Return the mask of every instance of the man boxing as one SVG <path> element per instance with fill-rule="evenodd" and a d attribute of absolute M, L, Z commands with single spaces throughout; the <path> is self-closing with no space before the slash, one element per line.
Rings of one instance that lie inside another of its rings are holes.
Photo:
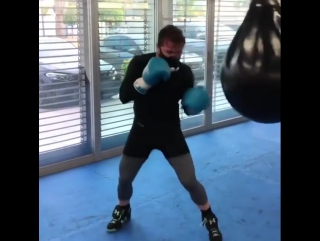
<path fill-rule="evenodd" d="M 147 159 L 152 150 L 157 149 L 161 151 L 170 164 L 174 169 L 182 185 L 190 194 L 192 200 L 199 208 L 202 214 L 202 221 L 209 233 L 209 241 L 222 241 L 222 236 L 218 226 L 218 219 L 212 211 L 204 187 L 200 184 L 196 178 L 193 162 L 189 149 L 180 127 L 179 106 L 179 101 L 184 98 L 184 93 L 194 86 L 194 77 L 190 67 L 184 64 L 179 61 L 185 44 L 185 38 L 181 30 L 172 25 L 168 25 L 160 31 L 158 37 L 157 52 L 133 57 L 129 65 L 125 77 L 120 88 L 120 100 L 124 104 L 134 100 L 134 121 L 124 148 L 119 170 L 118 196 L 119 202 L 112 214 L 113 218 L 107 227 L 107 231 L 112 232 L 121 228 L 123 223 L 131 218 L 131 213 L 130 200 L 133 192 L 132 183 L 139 170 Z M 186 114 L 193 112 L 187 108 L 183 106 Z"/>

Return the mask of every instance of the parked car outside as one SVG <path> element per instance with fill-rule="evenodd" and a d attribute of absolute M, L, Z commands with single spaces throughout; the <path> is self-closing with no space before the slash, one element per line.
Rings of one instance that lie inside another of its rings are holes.
<path fill-rule="evenodd" d="M 186 38 L 197 39 L 204 39 L 206 31 L 206 23 L 204 22 L 184 22 L 178 21 L 180 22 L 175 22 L 172 24 L 176 26 L 181 30 L 182 30 L 184 35 Z"/>
<path fill-rule="evenodd" d="M 123 73 L 121 70 L 121 66 L 124 61 L 132 59 L 135 55 L 126 50 L 121 50 L 116 44 L 119 44 L 119 40 L 118 43 L 114 40 L 106 42 L 102 40 L 101 42 L 100 40 L 100 59 L 104 60 L 105 62 L 109 63 L 115 68 L 117 72 L 117 76 L 116 78 L 121 80 L 122 77 L 123 79 Z"/>
<path fill-rule="evenodd" d="M 144 36 L 139 34 L 116 34 L 107 36 L 101 41 L 100 48 L 104 52 L 100 52 L 101 58 L 108 62 L 112 63 L 115 67 L 119 75 L 123 76 L 124 73 L 121 67 L 122 63 L 127 61 L 131 59 L 136 55 L 140 55 L 144 53 L 149 52 L 146 48 Z M 191 51 L 186 50 L 182 56 L 181 61 L 190 66 L 195 76 L 195 80 L 203 80 L 204 74 L 204 61 L 203 57 Z M 117 57 L 114 57 L 116 53 L 118 53 Z M 115 61 L 119 61 L 116 64 Z M 112 58 L 117 58 L 112 60 Z"/>
<path fill-rule="evenodd" d="M 174 22 L 173 24 L 183 31 L 184 35 L 186 38 L 197 39 L 205 40 L 206 36 L 206 22 L 200 21 L 202 22 Z M 215 22 L 214 31 L 215 35 L 222 35 L 226 38 L 226 35 L 234 36 L 234 29 L 228 25 L 221 24 L 217 22 Z"/>
<path fill-rule="evenodd" d="M 113 64 L 120 76 L 123 76 L 123 72 L 121 69 L 122 62 L 129 60 L 136 55 L 140 55 L 149 51 L 147 48 L 148 45 L 145 41 L 144 35 L 140 34 L 115 34 L 104 37 L 100 46 L 103 46 L 103 53 L 101 52 L 101 58 Z M 204 62 L 206 54 L 206 44 L 205 39 L 206 28 L 204 22 L 189 22 L 187 26 L 198 27 L 196 38 L 186 38 L 185 53 L 181 60 L 191 67 L 195 76 L 196 82 L 204 80 Z M 217 73 L 218 72 L 232 40 L 235 35 L 236 31 L 227 26 L 220 24 L 216 24 L 215 29 L 216 34 L 213 45 L 214 51 L 214 62 Z M 182 22 L 178 22 L 173 24 L 181 27 Z M 187 33 L 191 31 L 186 31 L 184 35 L 196 37 Z"/>
<path fill-rule="evenodd" d="M 39 108 L 62 108 L 68 106 L 75 106 L 79 105 L 80 99 L 81 80 L 84 78 L 85 71 L 83 66 L 79 66 L 79 56 L 78 49 L 71 43 L 61 38 L 55 37 L 39 37 Z M 113 66 L 103 60 L 100 60 L 100 70 L 102 78 L 101 79 L 102 86 L 110 82 L 116 81 L 117 72 Z"/>
<path fill-rule="evenodd" d="M 214 41 L 213 45 L 214 63 L 213 62 L 214 66 L 213 74 L 215 75 L 219 72 L 221 68 L 220 68 L 222 64 L 226 54 L 232 41 L 234 36 L 235 36 L 236 32 L 229 27 L 225 26 L 219 26 L 219 31 L 217 32 L 221 34 L 216 35 Z M 195 53 L 200 56 L 204 56 L 207 54 L 206 51 L 206 42 L 205 40 L 197 39 L 191 39 L 187 38 L 186 41 L 185 49 L 189 52 Z M 202 81 L 204 79 L 204 75 L 203 77 Z"/>
<path fill-rule="evenodd" d="M 181 57 L 180 61 L 188 65 L 192 70 L 195 78 L 195 82 L 197 83 L 199 81 L 203 80 L 204 72 L 204 63 L 203 58 L 193 53 L 189 53 L 185 52 Z M 125 60 L 122 65 L 121 67 L 121 71 L 124 73 L 126 73 L 126 71 L 131 60 L 132 59 L 128 60 Z"/>

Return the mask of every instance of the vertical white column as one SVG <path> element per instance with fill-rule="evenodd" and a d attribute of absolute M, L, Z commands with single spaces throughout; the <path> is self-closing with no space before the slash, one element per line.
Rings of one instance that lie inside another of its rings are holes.
<path fill-rule="evenodd" d="M 213 84 L 213 80 L 214 48 L 214 35 L 215 5 L 215 0 L 207 0 L 206 6 L 207 4 L 206 25 L 206 46 L 205 67 L 205 75 L 206 87 L 208 94 L 210 97 L 210 101 L 209 108 L 207 108 L 204 114 L 204 125 L 206 129 L 210 128 L 212 124 L 212 104 Z"/>
<path fill-rule="evenodd" d="M 99 45 L 99 22 L 98 5 L 98 1 L 94 0 L 83 0 L 84 11 L 83 13 L 84 21 L 83 32 L 82 36 L 84 37 L 84 57 L 85 55 L 84 64 L 85 70 L 90 83 L 90 99 L 89 103 L 91 112 L 90 114 L 91 122 L 91 140 L 94 157 L 94 161 L 100 160 L 101 148 L 101 114 L 100 105 L 101 101 L 100 96 L 100 64 L 99 60 L 100 56 Z"/>

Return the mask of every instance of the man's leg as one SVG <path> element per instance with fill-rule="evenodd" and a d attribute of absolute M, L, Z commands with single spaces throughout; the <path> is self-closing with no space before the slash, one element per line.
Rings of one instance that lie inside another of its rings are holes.
<path fill-rule="evenodd" d="M 122 158 L 120 162 L 119 169 L 118 194 L 118 198 L 119 202 L 116 206 L 113 212 L 112 216 L 113 218 L 107 226 L 107 231 L 112 232 L 116 231 L 121 228 L 123 223 L 131 218 L 131 213 L 130 200 L 133 192 L 132 183 L 140 169 L 144 163 L 147 159 L 152 150 L 152 144 L 149 139 L 150 137 L 147 130 L 143 127 L 134 122 L 125 145 Z"/>
<path fill-rule="evenodd" d="M 188 146 L 181 130 L 177 130 L 172 132 L 171 133 L 165 142 L 166 144 L 162 146 L 161 150 L 170 164 L 174 169 L 180 181 L 183 186 L 189 193 L 193 201 L 199 208 L 202 214 L 202 222 L 206 227 L 209 233 L 209 241 L 222 241 L 222 235 L 219 229 L 218 222 L 217 218 L 210 208 L 210 204 L 205 190 L 201 183 L 196 179 L 195 170 L 192 158 L 190 154 Z"/>
<path fill-rule="evenodd" d="M 201 211 L 202 215 L 202 222 L 206 227 L 209 233 L 209 241 L 222 241 L 222 235 L 219 229 L 218 222 L 217 218 L 210 208 L 210 204 L 208 200 L 206 192 L 202 184 L 196 179 L 194 166 L 193 161 L 191 155 L 188 153 L 186 154 L 171 158 L 168 158 L 169 163 L 174 169 L 180 181 L 183 186 L 189 193 L 194 203 L 198 206 Z"/>
<path fill-rule="evenodd" d="M 132 183 L 138 172 L 144 163 L 147 158 L 136 158 L 123 155 L 120 162 L 119 171 L 118 193 L 118 197 L 119 203 L 115 208 L 112 215 L 113 219 L 109 223 L 107 226 L 107 231 L 112 232 L 116 231 L 121 228 L 123 223 L 131 219 L 131 213 L 130 200 L 133 192 Z"/>

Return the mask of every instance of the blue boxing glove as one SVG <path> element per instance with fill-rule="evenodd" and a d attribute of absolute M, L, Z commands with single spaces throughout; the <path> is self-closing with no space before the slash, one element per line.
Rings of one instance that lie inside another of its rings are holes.
<path fill-rule="evenodd" d="M 182 101 L 182 107 L 187 115 L 197 115 L 208 107 L 210 99 L 206 91 L 203 87 L 195 87 L 187 90 L 183 96 Z"/>
<path fill-rule="evenodd" d="M 144 69 L 142 75 L 142 77 L 138 79 L 134 82 L 134 88 L 141 94 L 146 94 L 146 93 L 151 87 L 156 85 L 163 81 L 165 81 L 169 79 L 171 74 L 171 71 L 169 66 L 167 62 L 162 58 L 156 57 L 152 57 L 154 58 L 151 58 L 147 65 Z"/>

